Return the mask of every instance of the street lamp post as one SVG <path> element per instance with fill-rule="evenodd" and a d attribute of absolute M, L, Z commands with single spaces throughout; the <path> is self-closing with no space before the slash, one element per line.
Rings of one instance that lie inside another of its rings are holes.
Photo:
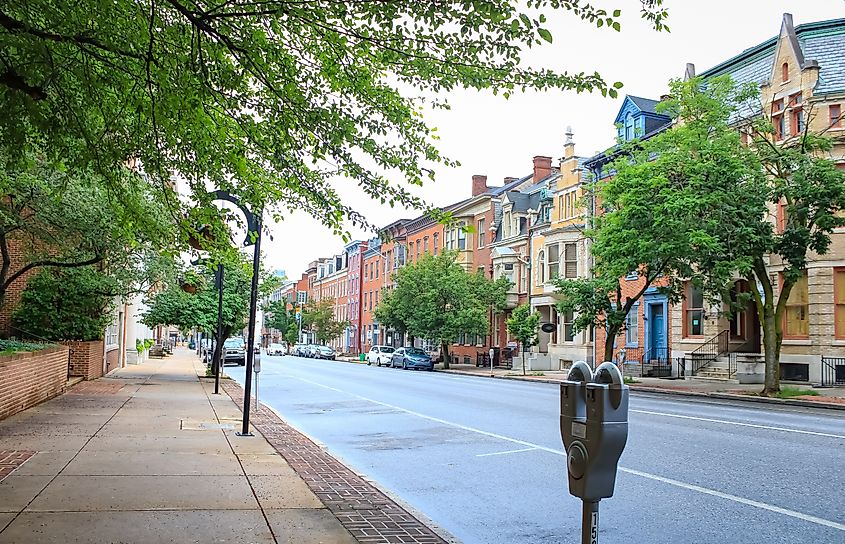
<path fill-rule="evenodd" d="M 223 341 L 222 337 L 223 333 L 223 322 L 222 317 L 224 278 L 224 268 L 222 264 L 218 264 L 216 277 L 218 290 L 218 304 L 217 327 L 217 333 L 218 349 L 215 349 L 214 371 L 215 379 L 214 394 L 219 394 L 219 387 L 223 356 Z"/>

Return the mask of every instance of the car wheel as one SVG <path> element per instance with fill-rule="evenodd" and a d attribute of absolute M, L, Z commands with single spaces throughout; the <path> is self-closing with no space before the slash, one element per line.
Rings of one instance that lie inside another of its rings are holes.
<path fill-rule="evenodd" d="M 402 368 L 403 370 L 407 370 L 407 361 L 403 359 L 402 364 Z"/>
<path fill-rule="evenodd" d="M 380 358 L 377 358 L 377 366 L 380 367 L 382 366 Z"/>

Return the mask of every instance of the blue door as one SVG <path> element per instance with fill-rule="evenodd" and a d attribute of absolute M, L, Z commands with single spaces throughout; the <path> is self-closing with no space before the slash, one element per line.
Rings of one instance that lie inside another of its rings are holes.
<path fill-rule="evenodd" d="M 665 357 L 664 353 L 667 345 L 666 340 L 666 325 L 664 311 L 664 304 L 649 304 L 649 342 L 648 346 L 650 359 L 660 359 Z"/>

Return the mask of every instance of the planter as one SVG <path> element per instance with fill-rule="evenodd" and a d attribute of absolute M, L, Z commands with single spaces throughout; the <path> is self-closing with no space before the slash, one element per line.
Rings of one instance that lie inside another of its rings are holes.
<path fill-rule="evenodd" d="M 68 368 L 68 347 L 56 346 L 33 352 L 23 352 L 0 356 L 0 420 L 45 401 L 64 392 L 67 384 Z"/>

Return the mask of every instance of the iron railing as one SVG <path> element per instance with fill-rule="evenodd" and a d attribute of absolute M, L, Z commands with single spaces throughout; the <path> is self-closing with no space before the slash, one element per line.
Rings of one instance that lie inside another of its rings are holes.
<path fill-rule="evenodd" d="M 670 357 L 670 349 L 667 347 L 660 347 L 658 348 L 648 348 L 643 354 L 641 360 L 641 375 L 652 377 L 672 377 L 672 363 Z"/>
<path fill-rule="evenodd" d="M 822 356 L 821 361 L 821 386 L 830 386 L 845 385 L 845 357 L 828 357 Z"/>
<path fill-rule="evenodd" d="M 691 375 L 694 376 L 703 368 L 715 360 L 729 351 L 729 330 L 723 330 L 720 333 L 708 340 L 689 354 Z"/>
<path fill-rule="evenodd" d="M 737 353 L 732 352 L 728 354 L 728 377 L 733 378 L 737 372 Z"/>

